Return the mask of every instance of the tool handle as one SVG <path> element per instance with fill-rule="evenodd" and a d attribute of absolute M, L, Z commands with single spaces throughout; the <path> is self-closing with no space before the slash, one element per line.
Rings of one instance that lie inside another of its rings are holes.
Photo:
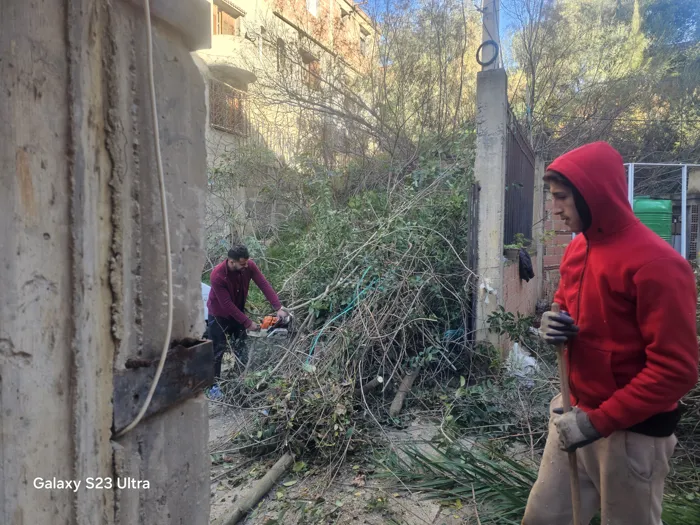
<path fill-rule="evenodd" d="M 580 483 L 578 475 L 577 461 L 577 457 L 575 452 L 568 453 L 573 516 L 573 525 L 581 525 L 580 518 L 581 514 Z M 569 379 L 566 360 L 564 358 L 564 352 L 565 344 L 562 343 L 556 346 L 557 357 L 560 381 L 562 405 L 564 413 L 571 411 Z M 551 312 L 559 314 L 561 311 L 559 303 L 553 303 L 551 307 Z"/>
<path fill-rule="evenodd" d="M 570 394 L 567 365 L 564 355 L 565 344 L 556 345 L 556 349 L 558 366 L 561 388 L 563 411 L 568 413 L 571 409 Z M 557 303 L 553 303 L 550 310 L 557 315 L 561 312 L 560 305 Z"/>
<path fill-rule="evenodd" d="M 572 499 L 572 511 L 573 525 L 581 525 L 581 496 L 580 483 L 578 475 L 577 460 L 576 452 L 568 453 L 570 480 L 570 484 Z"/>

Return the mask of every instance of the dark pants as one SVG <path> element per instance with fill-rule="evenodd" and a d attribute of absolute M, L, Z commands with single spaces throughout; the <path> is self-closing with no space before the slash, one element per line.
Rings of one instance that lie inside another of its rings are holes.
<path fill-rule="evenodd" d="M 236 350 L 235 353 L 244 364 L 247 358 L 244 348 L 246 335 L 245 327 L 231 318 L 221 317 L 217 317 L 210 315 L 208 321 L 208 328 L 209 336 L 213 342 L 214 358 L 214 373 L 216 380 L 221 377 L 222 360 L 224 354 L 229 347 L 227 336 L 231 337 Z"/>

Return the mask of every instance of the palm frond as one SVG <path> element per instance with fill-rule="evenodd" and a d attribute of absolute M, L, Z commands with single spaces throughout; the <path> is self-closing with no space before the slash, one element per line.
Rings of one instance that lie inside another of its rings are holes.
<path fill-rule="evenodd" d="M 387 470 L 386 475 L 398 480 L 402 487 L 417 492 L 422 492 L 427 499 L 474 501 L 478 507 L 481 523 L 495 525 L 518 525 L 522 518 L 529 493 L 537 477 L 537 469 L 535 465 L 487 448 L 479 444 L 472 445 L 460 444 L 444 447 L 428 443 L 405 446 L 396 453 L 389 454 L 388 459 L 383 462 Z M 684 494 L 667 494 L 664 499 L 663 518 L 664 525 L 700 525 L 700 494 L 688 493 Z M 593 523 L 600 523 L 597 518 Z"/>
<path fill-rule="evenodd" d="M 385 465 L 392 474 L 399 478 L 404 486 L 411 490 L 424 492 L 427 499 L 458 499 L 465 501 L 474 499 L 489 512 L 481 519 L 482 523 L 510 525 L 519 523 L 523 513 L 529 492 L 536 478 L 536 469 L 498 452 L 488 450 L 478 445 L 443 448 L 430 444 L 405 446 L 398 454 L 391 454 Z"/>

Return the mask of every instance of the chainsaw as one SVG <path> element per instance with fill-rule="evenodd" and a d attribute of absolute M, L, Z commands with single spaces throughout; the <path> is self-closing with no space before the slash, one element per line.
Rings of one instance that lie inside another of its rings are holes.
<path fill-rule="evenodd" d="M 287 312 L 288 316 L 282 320 L 275 315 L 266 315 L 259 324 L 259 329 L 254 331 L 248 330 L 246 334 L 250 337 L 261 338 L 286 338 L 291 330 L 291 328 L 293 317 L 291 313 Z"/>

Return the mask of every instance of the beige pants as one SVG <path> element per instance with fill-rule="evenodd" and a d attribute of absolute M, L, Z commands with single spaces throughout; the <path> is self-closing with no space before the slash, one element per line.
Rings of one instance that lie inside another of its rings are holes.
<path fill-rule="evenodd" d="M 669 470 L 669 461 L 677 442 L 675 436 L 657 438 L 622 431 L 577 450 L 578 471 L 581 490 L 581 524 L 587 525 L 600 508 L 601 523 L 607 525 L 661 525 L 661 510 L 664 482 Z M 559 449 L 559 438 L 556 428 L 550 421 L 549 432 L 536 483 L 530 493 L 522 525 L 568 525 L 572 523 L 572 508 L 567 453 Z M 550 407 L 550 418 L 554 408 L 561 407 L 561 396 L 557 395 L 552 401 Z"/>

